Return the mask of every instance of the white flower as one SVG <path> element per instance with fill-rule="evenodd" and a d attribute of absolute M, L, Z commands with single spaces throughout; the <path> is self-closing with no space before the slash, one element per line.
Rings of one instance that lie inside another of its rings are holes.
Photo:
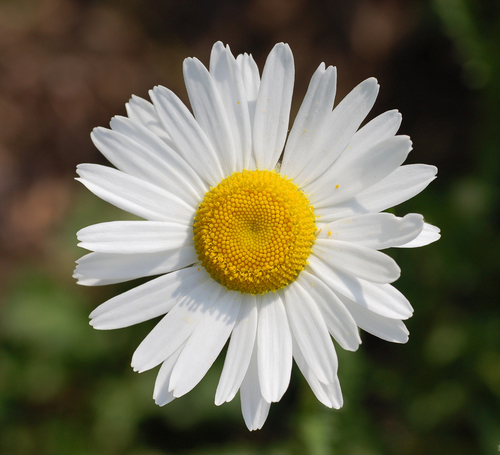
<path fill-rule="evenodd" d="M 219 42 L 213 46 L 209 71 L 197 59 L 187 58 L 184 63 L 184 77 L 194 116 L 172 91 L 160 86 L 150 92 L 152 103 L 134 96 L 127 105 L 128 116 L 111 119 L 111 130 L 97 127 L 91 135 L 96 146 L 117 169 L 93 164 L 78 165 L 79 180 L 98 197 L 146 221 L 117 221 L 90 226 L 78 232 L 81 247 L 94 251 L 79 260 L 75 275 L 82 285 L 111 284 L 148 276 L 161 275 L 104 303 L 90 314 L 95 329 L 116 329 L 165 315 L 139 346 L 131 360 L 134 370 L 141 372 L 161 365 L 154 391 L 155 402 L 161 406 L 190 391 L 201 380 L 229 339 L 227 354 L 215 398 L 216 405 L 232 400 L 239 389 L 244 420 L 250 430 L 262 428 L 272 402 L 279 401 L 289 385 L 293 357 L 318 399 L 328 407 L 341 408 L 343 400 L 337 375 L 337 358 L 331 335 L 342 348 L 355 351 L 361 343 L 357 327 L 388 341 L 405 343 L 409 334 L 402 321 L 412 316 L 412 308 L 404 296 L 389 284 L 398 279 L 401 271 L 393 259 L 379 251 L 391 247 L 419 247 L 439 239 L 439 229 L 424 223 L 422 215 L 410 214 L 402 218 L 381 212 L 417 195 L 436 177 L 436 167 L 421 164 L 401 166 L 411 149 L 410 138 L 396 135 L 402 116 L 396 111 L 386 112 L 358 129 L 375 102 L 379 86 L 373 77 L 361 83 L 333 109 L 336 86 L 336 69 L 321 64 L 315 73 L 287 139 L 294 75 L 293 57 L 288 45 L 278 43 L 270 53 L 261 78 L 253 58 L 246 54 L 235 57 Z"/>

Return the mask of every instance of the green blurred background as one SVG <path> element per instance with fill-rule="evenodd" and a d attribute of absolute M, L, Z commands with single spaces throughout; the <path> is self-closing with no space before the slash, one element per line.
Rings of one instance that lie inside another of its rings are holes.
<path fill-rule="evenodd" d="M 496 0 L 218 0 L 212 1 L 108 0 L 0 0 L 0 453 L 7 455 L 99 454 L 164 455 L 170 454 L 457 455 L 498 454 L 500 439 L 500 233 L 499 229 L 500 107 L 500 2 Z M 395 213 L 419 212 L 443 230 L 440 242 L 417 250 L 399 250 L 393 253 L 404 273 L 396 285 L 412 302 L 416 315 L 408 321 L 410 342 L 395 346 L 363 333 L 363 344 L 357 353 L 338 352 L 345 405 L 339 412 L 320 405 L 296 370 L 284 399 L 273 407 L 263 430 L 249 434 L 241 416 L 238 399 L 219 408 L 212 404 L 221 367 L 220 359 L 193 392 L 161 409 L 151 400 L 156 370 L 137 375 L 129 367 L 132 352 L 156 321 L 117 331 L 99 332 L 88 326 L 88 313 L 101 302 L 127 289 L 130 284 L 91 289 L 77 286 L 71 276 L 75 260 L 84 253 L 76 247 L 75 231 L 96 222 L 128 217 L 96 198 L 73 180 L 78 162 L 105 162 L 90 142 L 89 133 L 94 126 L 107 126 L 112 115 L 125 114 L 124 104 L 132 93 L 147 98 L 147 90 L 158 83 L 169 87 L 186 100 L 181 68 L 183 57 L 196 56 L 207 64 L 212 43 L 219 39 L 230 45 L 234 53 L 251 52 L 261 67 L 275 42 L 284 41 L 291 45 L 296 61 L 296 88 L 292 114 L 296 113 L 313 72 L 321 61 L 338 66 L 339 99 L 364 78 L 376 76 L 382 91 L 370 117 L 396 107 L 403 113 L 402 133 L 410 135 L 415 145 L 409 161 L 438 165 L 439 177 L 424 193 L 395 209 Z"/>

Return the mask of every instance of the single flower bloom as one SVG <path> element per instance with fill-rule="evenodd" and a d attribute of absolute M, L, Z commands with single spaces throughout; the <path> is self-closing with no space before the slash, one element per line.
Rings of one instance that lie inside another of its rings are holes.
<path fill-rule="evenodd" d="M 402 165 L 411 149 L 411 140 L 396 134 L 402 119 L 396 110 L 385 112 L 359 128 L 375 102 L 379 84 L 372 77 L 358 85 L 334 108 L 337 69 L 321 64 L 315 73 L 287 138 L 294 79 L 293 57 L 288 44 L 277 44 L 269 54 L 261 78 L 255 61 L 247 53 L 236 57 L 218 41 L 213 47 L 208 71 L 198 59 L 189 58 L 184 61 L 184 77 L 193 115 L 174 93 L 161 85 L 150 91 L 151 103 L 134 95 L 126 106 L 128 117 L 113 117 L 110 129 L 97 128 L 91 133 L 94 144 L 117 169 L 93 164 L 78 165 L 79 180 L 98 197 L 144 220 L 101 223 L 82 229 L 78 234 L 81 247 L 93 251 L 80 259 L 74 275 L 82 285 L 103 285 L 157 275 L 161 275 L 107 301 L 91 313 L 91 324 L 97 329 L 116 329 L 161 316 L 161 320 L 137 348 L 132 359 L 133 370 L 141 372 L 161 365 L 154 389 L 154 399 L 160 407 L 190 391 L 202 379 L 229 339 L 226 357 L 215 397 L 216 405 L 232 400 L 239 390 L 244 421 L 250 430 L 262 428 L 272 403 L 280 400 L 288 386 L 294 359 L 319 401 L 328 407 L 341 408 L 343 400 L 337 375 L 338 363 L 332 336 L 343 349 L 355 351 L 361 342 L 358 328 L 390 342 L 405 343 L 409 336 L 403 321 L 412 315 L 412 306 L 392 284 L 401 273 L 394 260 L 380 251 L 392 247 L 419 247 L 439 239 L 439 229 L 424 222 L 422 215 L 412 213 L 401 218 L 382 211 L 408 200 L 423 190 L 436 177 L 436 167 L 420 164 Z"/>

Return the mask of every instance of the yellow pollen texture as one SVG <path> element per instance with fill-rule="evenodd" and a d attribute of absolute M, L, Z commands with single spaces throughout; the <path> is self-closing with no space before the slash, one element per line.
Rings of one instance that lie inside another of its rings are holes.
<path fill-rule="evenodd" d="M 212 278 L 229 289 L 252 294 L 261 294 L 280 289 L 293 282 L 305 266 L 315 239 L 315 218 L 313 209 L 304 193 L 290 180 L 273 171 L 261 170 L 245 171 L 232 174 L 206 193 L 195 216 L 194 227 L 194 238 L 196 251 L 199 259 Z"/>

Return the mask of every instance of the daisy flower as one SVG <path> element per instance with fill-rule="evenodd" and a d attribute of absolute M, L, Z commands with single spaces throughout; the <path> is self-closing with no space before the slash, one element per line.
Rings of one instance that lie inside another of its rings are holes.
<path fill-rule="evenodd" d="M 79 180 L 98 197 L 144 220 L 107 222 L 83 228 L 78 234 L 79 246 L 92 252 L 79 259 L 75 274 L 80 284 L 90 286 L 117 283 L 142 277 L 159 276 L 105 302 L 91 313 L 91 325 L 97 329 L 116 329 L 164 316 L 134 352 L 131 365 L 138 373 L 160 365 L 153 396 L 160 407 L 189 392 L 198 384 L 226 345 L 227 351 L 215 398 L 216 405 L 232 400 L 239 390 L 243 417 L 250 431 L 263 427 L 272 402 L 279 401 L 289 385 L 293 358 L 319 401 L 328 407 L 341 408 L 343 400 L 337 375 L 338 363 L 332 337 L 343 349 L 355 351 L 361 342 L 358 328 L 390 342 L 405 343 L 409 334 L 403 322 L 414 311 L 405 297 L 391 285 L 401 274 L 395 260 L 380 251 L 391 247 L 419 247 L 439 239 L 439 229 L 424 222 L 422 215 L 411 214 L 401 217 L 381 212 L 419 194 L 436 176 L 436 167 L 420 164 L 402 165 L 411 149 L 410 138 L 396 134 L 402 119 L 396 109 L 382 114 L 360 127 L 378 96 L 378 83 L 373 77 L 356 86 L 335 108 L 336 68 L 321 63 L 314 74 L 292 127 L 287 137 L 294 79 L 293 56 L 288 44 L 277 44 L 269 54 L 261 76 L 252 55 L 235 56 L 220 41 L 213 46 L 208 70 L 198 59 L 186 58 L 182 69 L 193 114 L 171 90 L 159 85 L 149 92 L 152 102 L 133 96 L 126 106 L 128 117 L 113 117 L 110 129 L 95 128 L 91 140 L 115 168 L 92 164 L 78 165 Z"/>

